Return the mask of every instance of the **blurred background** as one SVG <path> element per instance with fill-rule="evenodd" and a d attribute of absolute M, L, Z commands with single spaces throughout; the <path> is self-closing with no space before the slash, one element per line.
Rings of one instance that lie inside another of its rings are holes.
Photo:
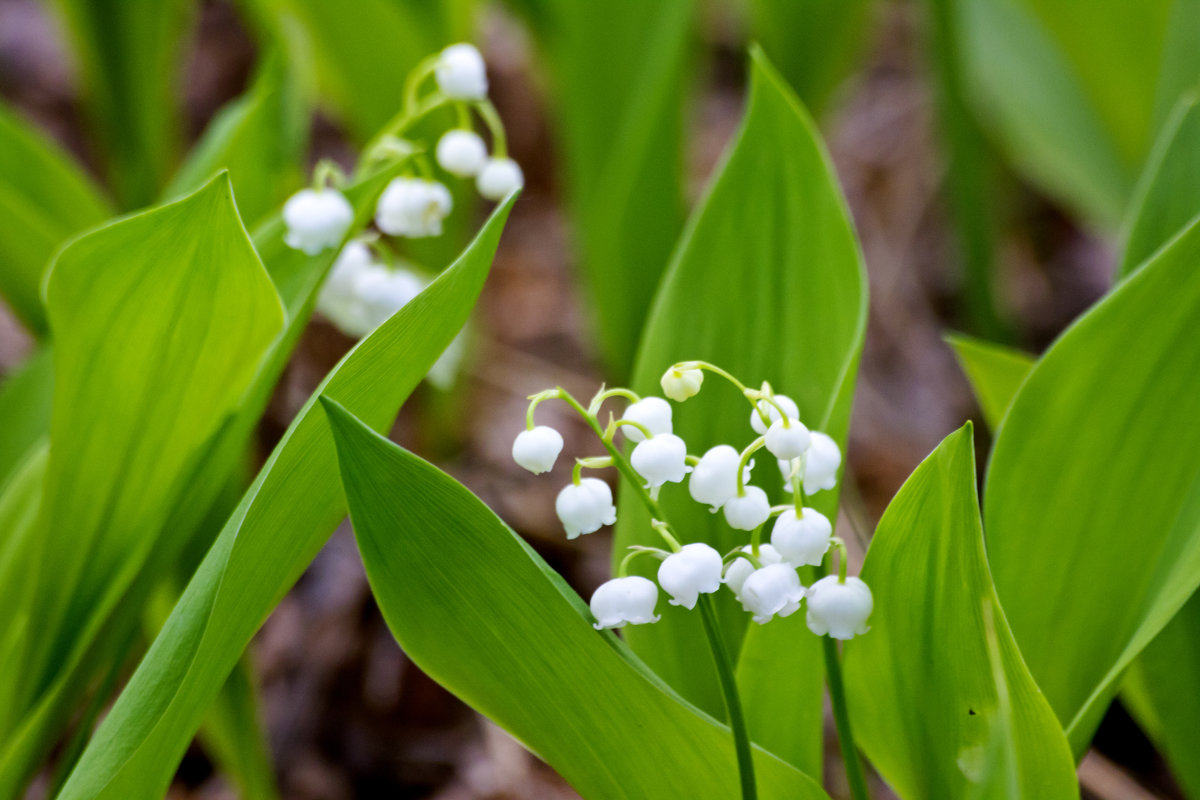
<path fill-rule="evenodd" d="M 356 148 L 395 110 L 406 68 L 444 44 L 463 38 L 479 43 L 488 62 L 491 91 L 526 179 L 473 323 L 461 372 L 449 390 L 424 386 L 402 412 L 393 437 L 459 478 L 520 532 L 585 596 L 609 575 L 609 532 L 566 542 L 552 507 L 561 480 L 532 480 L 509 457 L 530 393 L 558 383 L 582 395 L 627 374 L 645 306 L 685 218 L 741 118 L 748 42 L 759 40 L 817 117 L 854 216 L 869 275 L 871 302 L 866 344 L 854 405 L 840 531 L 860 553 L 886 503 L 914 467 L 948 432 L 980 413 L 943 334 L 958 330 L 1038 353 L 1112 283 L 1120 216 L 1168 100 L 1148 109 L 1117 109 L 1084 81 L 1112 153 L 1057 147 L 1072 131 L 1036 131 L 1005 99 L 1038 91 L 1041 77 L 1005 69 L 1023 64 L 1020 27 L 996 28 L 986 14 L 1021 3 L 890 0 L 629 4 L 607 45 L 582 35 L 606 13 L 533 0 L 506 3 L 304 2 L 172 2 L 183 22 L 165 50 L 164 113 L 173 127 L 163 169 L 173 165 L 225 105 L 249 90 L 280 40 L 308 98 L 301 123 L 307 133 L 288 192 L 322 156 L 352 167 Z M 348 525 L 344 524 L 253 643 L 265 721 L 283 796 L 290 798 L 574 798 L 553 772 L 426 677 L 402 655 L 374 606 Z M 31 0 L 0 0 L 0 95 L 11 112 L 60 143 L 128 210 L 149 203 L 153 175 L 139 186 L 108 142 L 110 128 L 144 150 L 135 125 L 98 117 L 88 102 L 100 89 L 83 79 L 90 56 L 72 45 L 75 27 L 112 13 L 114 49 L 126 35 L 119 2 L 96 2 L 91 13 Z M 1117 703 L 1080 772 L 1089 798 L 1181 797 L 1153 748 Z M 260 428 L 258 459 L 268 453 L 308 394 L 353 342 L 319 318 L 310 326 Z M 202 748 L 193 747 L 179 771 L 172 798 L 236 797 Z M 0 306 L 0 375 L 12 370 L 33 348 L 29 320 Z M 598 194 L 626 191 L 626 218 L 585 222 Z M 467 210 L 446 248 L 456 252 L 483 214 L 460 197 Z M 585 450 L 585 431 L 565 416 L 551 421 L 567 435 L 566 453 Z M 633 141 L 621 125 L 629 115 L 660 117 Z M 1169 25 L 1148 10 L 1142 24 L 1167 48 Z M 828 782 L 836 794 L 841 773 L 830 723 Z M 614 189 L 610 177 L 626 161 L 641 172 Z M 581 94 L 606 113 L 589 117 L 570 97 Z M 1057 3 L 1042 21 L 1050 36 L 1060 30 Z M 627 314 L 589 315 L 607 302 Z M 428 266 L 444 265 L 447 253 L 428 253 Z M 1142 90 L 1130 84 L 1115 104 Z M 1080 186 L 1085 172 L 1102 185 Z M 991 28 L 1000 41 L 978 40 Z"/>

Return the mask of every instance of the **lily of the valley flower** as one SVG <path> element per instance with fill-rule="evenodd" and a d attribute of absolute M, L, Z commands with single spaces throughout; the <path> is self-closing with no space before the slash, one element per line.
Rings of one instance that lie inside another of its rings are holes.
<path fill-rule="evenodd" d="M 767 521 L 770 515 L 770 503 L 766 494 L 761 488 L 754 486 L 745 486 L 743 495 L 736 495 L 728 500 L 723 507 L 725 519 L 731 527 L 740 530 L 752 531 Z"/>
<path fill-rule="evenodd" d="M 857 635 L 865 634 L 869 629 L 867 620 L 873 609 L 873 597 L 867 584 L 857 577 L 847 577 L 843 584 L 837 576 L 831 575 L 816 581 L 807 593 L 808 608 L 806 621 L 810 630 L 817 635 L 828 635 L 837 639 L 850 639 Z"/>
<path fill-rule="evenodd" d="M 835 441 L 826 434 L 814 431 L 810 434 L 811 442 L 805 458 L 803 481 L 805 493 L 810 495 L 822 490 L 832 489 L 836 486 L 838 469 L 841 463 L 841 453 Z"/>
<path fill-rule="evenodd" d="M 590 601 L 590 608 L 597 621 L 593 626 L 598 630 L 619 628 L 627 624 L 642 624 L 656 622 L 661 618 L 654 613 L 659 588 L 649 579 L 638 576 L 629 576 L 609 580 L 596 589 Z"/>
<path fill-rule="evenodd" d="M 661 398 L 653 397 L 647 397 L 626 407 L 621 419 L 634 422 L 649 430 L 652 435 L 672 433 L 672 410 L 670 404 Z M 622 431 L 629 440 L 636 443 L 645 440 L 645 435 L 636 426 L 623 426 Z"/>
<path fill-rule="evenodd" d="M 352 335 L 364 335 L 380 325 L 418 295 L 424 289 L 424 282 L 419 276 L 407 270 L 386 268 L 381 266 L 371 266 L 359 272 L 354 289 L 357 298 L 357 330 L 352 331 Z"/>
<path fill-rule="evenodd" d="M 691 469 L 686 463 L 687 453 L 686 443 L 679 437 L 670 433 L 661 433 L 644 440 L 635 447 L 630 456 L 630 464 L 646 481 L 649 488 L 657 487 L 669 482 L 681 482 Z"/>
<path fill-rule="evenodd" d="M 353 223 L 354 214 L 351 205 L 341 193 L 333 189 L 325 188 L 320 190 L 304 189 L 291 196 L 284 205 L 282 215 L 287 230 L 284 237 L 285 243 L 293 249 L 300 250 L 309 255 L 315 255 L 323 250 L 335 247 L 340 243 Z"/>
<path fill-rule="evenodd" d="M 757 569 L 751 561 L 739 556 L 726 567 L 723 581 L 740 602 L 742 588 L 747 578 Z M 782 558 L 773 546 L 768 544 L 763 544 L 759 546 L 758 560 L 764 566 L 782 563 Z M 752 545 L 746 545 L 740 549 L 746 553 L 752 553 Z"/>
<path fill-rule="evenodd" d="M 447 47 L 439 54 L 435 70 L 435 76 L 439 89 L 447 98 L 464 101 L 478 101 L 486 98 L 488 87 L 485 62 L 477 48 L 468 43 L 459 43 Z"/>
<path fill-rule="evenodd" d="M 334 263 L 318 295 L 317 308 L 330 319 L 344 315 L 357 301 L 355 286 L 361 273 L 373 265 L 373 257 L 368 246 L 360 241 L 351 241 L 342 249 Z"/>
<path fill-rule="evenodd" d="M 693 469 L 689 482 L 689 493 L 697 502 L 709 505 L 714 513 L 737 494 L 737 471 L 740 460 L 740 453 L 730 445 L 718 445 L 707 451 Z M 745 470 L 748 478 L 749 464 Z"/>
<path fill-rule="evenodd" d="M 800 416 L 798 407 L 794 400 L 784 395 L 776 394 L 773 398 L 775 402 L 785 413 L 788 418 L 798 420 Z M 779 407 L 766 400 L 759 400 L 756 407 L 766 414 L 770 422 L 773 423 L 781 418 Z M 750 423 L 753 429 L 757 434 L 762 435 L 767 432 L 768 426 L 763 420 L 760 411 L 752 409 Z"/>
<path fill-rule="evenodd" d="M 799 515 L 793 510 L 786 511 L 779 516 L 772 530 L 771 543 L 785 561 L 795 567 L 821 564 L 831 545 L 832 533 L 832 525 L 828 518 L 813 508 L 805 507 Z"/>
<path fill-rule="evenodd" d="M 520 466 L 535 474 L 540 474 L 551 470 L 564 445 L 562 435 L 552 427 L 542 425 L 522 432 L 515 438 L 512 449 L 513 458 Z"/>
<path fill-rule="evenodd" d="M 580 535 L 594 532 L 604 525 L 614 524 L 616 520 L 616 509 L 612 501 L 611 489 L 603 480 L 596 478 L 582 478 L 578 484 L 569 484 L 561 490 L 556 499 L 556 512 L 564 526 L 568 539 L 574 539 Z"/>
<path fill-rule="evenodd" d="M 471 130 L 456 129 L 447 132 L 438 141 L 435 152 L 437 162 L 441 168 L 458 177 L 474 177 L 482 170 L 487 160 L 487 150 L 483 139 Z"/>
<path fill-rule="evenodd" d="M 476 180 L 476 187 L 480 195 L 487 199 L 497 201 L 501 200 L 514 191 L 523 187 L 524 183 L 523 173 L 519 165 L 513 160 L 509 158 L 489 158 L 479 171 Z"/>
<path fill-rule="evenodd" d="M 379 198 L 375 218 L 376 224 L 381 231 L 390 235 L 414 238 L 437 236 L 442 233 L 442 222 L 452 209 L 452 200 L 449 191 L 440 183 L 423 179 L 401 177 L 392 180 Z"/>
<path fill-rule="evenodd" d="M 660 381 L 664 394 L 669 398 L 677 402 L 683 402 L 699 393 L 704 377 L 703 371 L 699 368 L 687 368 L 681 369 L 673 367 L 665 372 Z"/>
<path fill-rule="evenodd" d="M 780 459 L 793 459 L 804 455 L 810 444 L 810 432 L 797 418 L 776 419 L 769 427 L 765 435 L 765 445 L 770 452 Z"/>
<path fill-rule="evenodd" d="M 671 597 L 670 603 L 692 610 L 697 603 L 699 594 L 716 592 L 721 583 L 723 563 L 720 553 L 705 543 L 692 543 L 684 545 L 680 551 L 672 554 L 663 561 L 658 571 L 658 582 Z"/>
<path fill-rule="evenodd" d="M 794 568 L 785 563 L 767 565 L 751 573 L 745 580 L 741 588 L 740 597 L 744 609 L 752 613 L 755 623 L 764 624 L 775 616 L 785 617 L 797 611 L 805 595 L 805 591 Z"/>

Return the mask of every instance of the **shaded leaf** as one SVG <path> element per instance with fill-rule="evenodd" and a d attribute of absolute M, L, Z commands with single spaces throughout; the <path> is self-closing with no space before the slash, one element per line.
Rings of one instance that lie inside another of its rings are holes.
<path fill-rule="evenodd" d="M 37 351 L 15 371 L 5 377 L 0 385 L 0 441 L 0 490 L 2 490 L 9 477 L 37 442 L 45 438 L 49 430 L 51 401 L 53 392 L 53 369 L 51 353 L 47 347 Z"/>
<path fill-rule="evenodd" d="M 968 379 L 978 401 L 988 427 L 994 431 L 999 426 L 1015 395 L 1036 361 L 1033 357 L 1019 350 L 963 335 L 954 334 L 943 337 L 953 349 L 956 358 Z"/>

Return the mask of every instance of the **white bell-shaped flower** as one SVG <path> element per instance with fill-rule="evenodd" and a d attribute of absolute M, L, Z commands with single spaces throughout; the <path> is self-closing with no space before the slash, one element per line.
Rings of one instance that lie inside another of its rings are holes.
<path fill-rule="evenodd" d="M 569 484 L 561 490 L 556 499 L 555 507 L 557 515 L 564 526 L 568 539 L 574 539 L 580 535 L 594 532 L 604 525 L 614 524 L 616 520 L 616 509 L 613 504 L 611 490 L 607 483 L 597 478 L 582 478 L 579 484 Z"/>
<path fill-rule="evenodd" d="M 784 395 L 776 394 L 773 398 L 776 404 L 783 409 L 787 417 L 794 419 L 800 419 L 799 409 L 795 401 Z M 771 403 L 765 400 L 758 400 L 757 406 L 768 418 L 771 423 L 780 419 L 779 409 Z M 753 429 L 757 434 L 762 435 L 766 433 L 769 425 L 763 422 L 762 415 L 756 410 L 751 411 L 750 423 Z"/>
<path fill-rule="evenodd" d="M 359 302 L 361 331 L 356 335 L 364 335 L 384 322 L 419 294 L 424 288 L 424 281 L 413 272 L 402 269 L 389 269 L 379 266 L 373 266 L 361 271 L 355 283 L 355 292 Z"/>
<path fill-rule="evenodd" d="M 671 368 L 666 371 L 660 381 L 664 394 L 669 398 L 677 402 L 683 402 L 699 393 L 704 377 L 703 371 L 696 367 L 683 369 Z"/>
<path fill-rule="evenodd" d="M 723 581 L 734 594 L 740 602 L 742 588 L 746 579 L 757 569 L 752 562 L 747 559 L 739 557 L 729 563 L 725 570 Z M 782 562 L 782 557 L 771 544 L 761 544 L 757 558 L 764 567 Z M 752 545 L 746 545 L 740 549 L 746 553 L 752 553 Z"/>
<path fill-rule="evenodd" d="M 472 177 L 478 174 L 487 161 L 487 148 L 482 138 L 472 130 L 455 129 L 447 132 L 438 141 L 435 152 L 437 162 L 443 170 L 460 177 Z"/>
<path fill-rule="evenodd" d="M 342 316 L 357 300 L 355 289 L 359 276 L 366 270 L 373 266 L 373 256 L 368 246 L 361 241 L 354 240 L 346 244 L 335 261 L 318 295 L 317 309 L 336 323 L 336 318 Z"/>
<path fill-rule="evenodd" d="M 633 467 L 647 482 L 647 487 L 652 488 L 660 486 L 667 482 L 681 482 L 691 469 L 686 463 L 687 451 L 686 444 L 682 438 L 670 433 L 662 433 L 640 442 L 632 451 L 630 461 Z"/>
<path fill-rule="evenodd" d="M 795 418 L 775 420 L 767 430 L 765 437 L 765 445 L 769 451 L 779 459 L 794 459 L 802 456 L 810 446 L 810 434 L 808 428 Z"/>
<path fill-rule="evenodd" d="M 563 436 L 552 427 L 542 425 L 523 431 L 515 438 L 512 448 L 513 458 L 520 466 L 534 474 L 541 474 L 551 470 L 564 445 Z"/>
<path fill-rule="evenodd" d="M 782 513 L 777 519 L 771 533 L 771 543 L 785 561 L 795 567 L 820 565 L 831 544 L 833 530 L 830 520 L 825 516 L 811 507 L 804 507 L 799 517 L 794 509 Z"/>
<path fill-rule="evenodd" d="M 290 248 L 302 251 L 309 255 L 315 255 L 323 250 L 338 246 L 353 223 L 354 215 L 353 209 L 341 192 L 328 188 L 320 190 L 304 189 L 291 196 L 283 206 L 282 217 L 287 230 L 283 240 Z"/>
<path fill-rule="evenodd" d="M 689 493 L 697 502 L 709 505 L 711 511 L 715 513 L 731 498 L 737 494 L 737 469 L 740 462 L 740 453 L 730 445 L 717 445 L 706 452 L 694 468 L 689 480 Z M 743 482 L 748 481 L 751 465 L 747 464 L 744 470 Z"/>
<path fill-rule="evenodd" d="M 380 230 L 389 235 L 416 238 L 439 236 L 442 232 L 442 222 L 452 209 L 452 198 L 447 188 L 438 182 L 417 178 L 397 177 L 390 182 L 380 197 L 376 209 L 375 221 Z"/>
<path fill-rule="evenodd" d="M 805 590 L 795 569 L 786 563 L 780 563 L 765 566 L 751 573 L 745 580 L 741 588 L 740 597 L 744 610 L 751 612 L 756 623 L 763 624 L 775 616 L 785 617 L 797 611 L 805 594 Z"/>
<path fill-rule="evenodd" d="M 810 434 L 811 442 L 805 458 L 803 481 L 805 493 L 810 495 L 820 491 L 834 488 L 837 483 L 837 475 L 841 462 L 841 454 L 836 442 L 826 434 L 814 431 Z"/>
<path fill-rule="evenodd" d="M 453 100 L 476 101 L 486 99 L 488 84 L 484 59 L 477 48 L 468 43 L 459 43 L 447 47 L 439 54 L 435 69 L 435 76 L 438 87 L 445 96 Z"/>
<path fill-rule="evenodd" d="M 731 527 L 740 530 L 752 531 L 767 521 L 770 515 L 770 503 L 765 491 L 758 487 L 746 484 L 743 495 L 736 495 L 728 500 L 723 507 L 725 519 Z"/>
<path fill-rule="evenodd" d="M 653 613 L 658 595 L 658 586 L 652 581 L 639 575 L 610 579 L 595 590 L 590 601 L 590 608 L 597 621 L 593 626 L 598 630 L 619 628 L 627 624 L 643 624 L 657 621 L 661 618 Z"/>
<path fill-rule="evenodd" d="M 647 397 L 628 406 L 622 416 L 622 420 L 627 420 L 637 423 L 646 428 L 654 435 L 672 433 L 672 409 L 669 403 L 659 397 Z M 642 431 L 633 426 L 623 426 L 621 430 L 628 439 L 633 442 L 641 442 L 646 438 Z"/>
<path fill-rule="evenodd" d="M 478 173 L 476 180 L 476 188 L 480 195 L 487 199 L 497 201 L 502 200 L 512 192 L 522 188 L 524 184 L 523 172 L 517 162 L 509 158 L 489 158 Z"/>
<path fill-rule="evenodd" d="M 828 635 L 837 639 L 850 639 L 857 635 L 865 634 L 869 629 L 867 621 L 873 609 L 873 597 L 867 584 L 857 577 L 847 577 L 844 583 L 839 582 L 838 577 L 831 574 L 815 582 L 807 593 L 808 608 L 806 621 L 810 630 L 817 635 Z"/>
<path fill-rule="evenodd" d="M 723 563 L 720 553 L 709 545 L 702 543 L 691 543 L 683 546 L 679 552 L 669 555 L 661 564 L 657 574 L 659 584 L 671 597 L 670 604 L 693 610 L 697 602 L 699 594 L 716 592 L 721 583 Z"/>

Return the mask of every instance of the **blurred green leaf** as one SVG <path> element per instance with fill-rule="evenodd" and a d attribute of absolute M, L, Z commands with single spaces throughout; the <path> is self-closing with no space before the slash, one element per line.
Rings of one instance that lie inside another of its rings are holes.
<path fill-rule="evenodd" d="M 528 4 L 533 31 L 545 59 L 554 99 L 551 108 L 557 125 L 567 176 L 566 186 L 582 279 L 591 300 L 599 346 L 610 374 L 623 381 L 630 373 L 640 332 L 684 218 L 681 191 L 683 163 L 682 118 L 689 77 L 685 69 L 695 7 L 689 0 L 664 0 L 649 5 L 638 0 L 611 0 L 601 3 L 566 0 L 534 0 Z"/>
<path fill-rule="evenodd" d="M 314 410 L 315 394 L 296 418 L 210 550 L 159 635 L 89 745 L 64 788 L 61 798 L 103 797 L 124 800 L 162 796 L 182 754 L 208 708 L 256 630 L 323 545 L 345 513 L 332 438 L 319 410 Z M 380 430 L 392 423 L 398 408 L 464 323 L 486 277 L 512 198 L 498 208 L 464 255 L 415 299 L 356 346 L 316 390 L 338 400 Z"/>
<path fill-rule="evenodd" d="M 1126 224 L 1125 241 L 1118 268 L 1118 277 L 1127 276 L 1182 230 L 1200 213 L 1200 106 L 1195 93 L 1188 93 L 1177 105 L 1163 129 L 1144 170 L 1134 197 Z"/>
<path fill-rule="evenodd" d="M 110 185 L 124 208 L 135 208 L 151 203 L 165 183 L 177 157 L 180 107 L 177 78 L 181 73 L 183 36 L 193 15 L 193 0 L 54 0 L 66 23 L 87 106 L 104 153 Z"/>
<path fill-rule="evenodd" d="M 437 469 L 377 435 L 333 401 L 325 400 L 355 531 L 372 590 L 395 637 L 413 661 L 438 682 L 502 726 L 563 775 L 583 796 L 610 798 L 672 798 L 731 797 L 737 795 L 738 775 L 730 731 L 676 697 L 642 666 L 613 633 L 594 631 L 586 605 L 538 555 L 467 489 Z M 754 760 L 763 797 L 826 798 L 817 783 L 761 750 Z M 711 661 L 694 667 L 711 668 Z"/>
<path fill-rule="evenodd" d="M 228 170 L 239 212 L 250 227 L 269 212 L 280 206 L 289 194 L 301 185 L 301 159 L 307 138 L 308 118 L 306 105 L 300 97 L 300 91 L 283 56 L 277 53 L 265 58 L 253 85 L 246 93 L 223 108 L 212 121 L 164 192 L 167 199 L 191 192 L 222 168 Z"/>
<path fill-rule="evenodd" d="M 1051 708 L 1030 675 L 1001 614 L 994 614 L 995 636 L 1002 663 L 1002 687 L 990 667 L 986 613 L 999 608 L 986 561 L 976 488 L 970 423 L 947 438 L 910 476 L 888 507 L 871 542 L 861 574 L 876 598 L 870 632 L 845 644 L 845 677 L 856 740 L 889 784 L 905 799 L 966 797 L 987 775 L 988 797 L 1078 798 L 1071 751 Z M 996 725 L 1010 727 L 1004 746 L 998 749 L 991 740 Z M 1002 757 L 1006 749 L 1015 757 L 996 771 L 987 759 Z M 1002 790 L 1010 782 L 1015 792 Z"/>
<path fill-rule="evenodd" d="M 1194 456 L 1200 446 L 1200 423 L 1185 399 L 1200 394 L 1200 337 L 1192 336 L 1200 311 L 1200 224 L 1194 224 L 1080 319 L 1042 357 L 1026 379 L 997 434 L 987 480 L 984 505 L 988 551 L 998 593 L 1026 662 L 1063 724 L 1077 755 L 1085 748 L 1127 665 L 1154 638 L 1200 583 L 1200 464 Z"/>
<path fill-rule="evenodd" d="M 660 374 L 675 361 L 700 358 L 714 362 L 751 383 L 767 379 L 776 390 L 797 400 L 803 420 L 844 444 L 854 382 L 866 318 L 866 285 L 859 249 L 827 155 L 808 116 L 762 54 L 754 52 L 748 105 L 743 125 L 676 251 L 643 334 L 633 386 L 639 393 L 658 394 Z M 819 774 L 821 655 L 803 627 L 789 620 L 753 628 L 746 641 L 746 661 L 738 668 L 742 687 L 773 686 L 779 690 L 746 702 L 752 736 L 768 749 L 813 774 Z M 640 656 L 686 698 L 718 718 L 724 711 L 716 680 L 693 666 L 707 659 L 699 616 L 670 606 L 659 624 L 630 630 L 628 639 Z M 723 442 L 742 446 L 752 440 L 749 403 L 732 387 L 713 377 L 700 395 L 675 409 L 675 429 L 696 453 Z M 668 487 L 660 500 L 673 524 L 687 541 L 706 541 L 725 551 L 748 540 L 691 499 L 683 487 Z M 621 497 L 615 556 L 619 560 L 628 544 L 657 544 L 645 511 L 628 492 Z M 738 654 L 749 617 L 727 591 L 716 596 L 731 653 Z M 754 481 L 776 497 L 782 496 L 782 479 L 773 458 L 759 458 Z M 803 724 L 785 726 L 775 721 L 780 703 L 812 716 Z M 833 518 L 837 497 L 823 492 L 812 503 Z"/>
<path fill-rule="evenodd" d="M 45 333 L 45 314 L 40 296 L 43 275 L 54 253 L 63 242 L 78 231 L 102 222 L 112 214 L 109 204 L 91 179 L 56 144 L 0 104 L 0 291 L 20 320 L 37 334 Z"/>
<path fill-rule="evenodd" d="M 1035 362 L 1035 358 L 1019 350 L 959 334 L 952 334 L 944 337 L 952 349 L 971 386 L 980 405 L 986 423 L 993 432 L 998 428 L 1013 399 Z"/>
<path fill-rule="evenodd" d="M 42 348 L 29 357 L 17 370 L 5 377 L 0 385 L 0 455 L 0 490 L 37 442 L 45 438 L 49 430 L 51 402 L 53 393 L 53 366 L 50 348 Z"/>

